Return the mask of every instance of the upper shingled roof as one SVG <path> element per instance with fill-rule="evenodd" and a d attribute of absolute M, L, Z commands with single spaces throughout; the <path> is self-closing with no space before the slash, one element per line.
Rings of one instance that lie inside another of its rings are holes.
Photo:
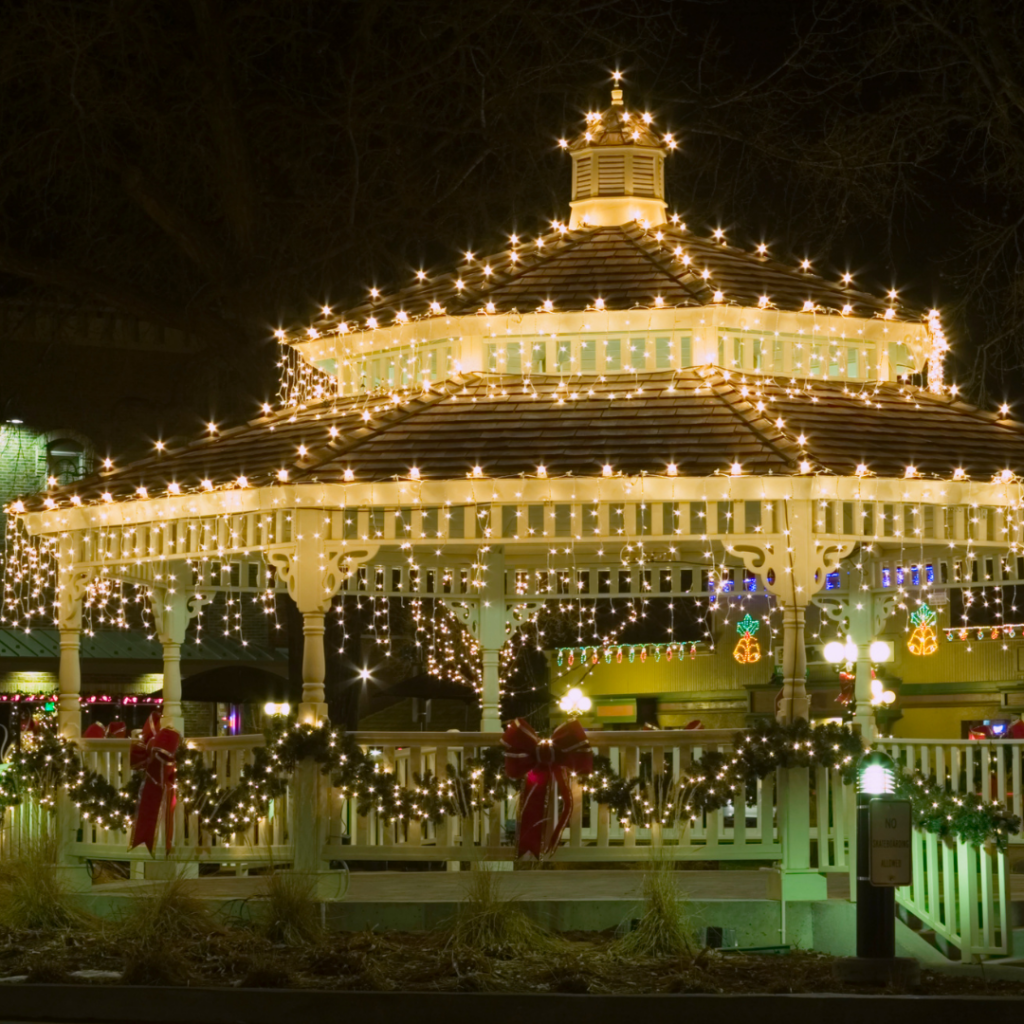
<path fill-rule="evenodd" d="M 351 331 L 388 327 L 407 319 L 480 313 L 524 313 L 549 309 L 553 312 L 582 311 L 603 303 L 602 309 L 618 309 L 730 305 L 802 311 L 810 301 L 817 310 L 871 318 L 885 314 L 890 302 L 800 268 L 708 238 L 696 237 L 680 225 L 668 224 L 652 229 L 635 223 L 604 227 L 557 228 L 532 242 L 520 241 L 491 256 L 475 256 L 452 273 L 427 277 L 393 294 L 383 295 L 338 317 L 326 316 L 314 325 L 322 335 L 340 328 Z M 896 319 L 921 321 L 921 311 L 895 309 Z"/>
<path fill-rule="evenodd" d="M 984 413 L 953 398 L 894 383 L 782 380 L 711 369 L 579 377 L 536 376 L 526 383 L 521 378 L 473 375 L 436 384 L 430 391 L 336 399 L 274 413 L 217 436 L 188 443 L 49 493 L 61 505 L 76 495 L 83 501 L 118 500 L 167 494 L 172 483 L 182 492 L 237 486 L 240 475 L 250 487 L 278 483 L 282 469 L 289 484 L 343 482 L 349 470 L 357 483 L 407 477 L 414 466 L 423 479 L 464 479 L 477 466 L 491 478 L 534 474 L 542 464 L 549 475 L 599 476 L 605 464 L 624 474 L 661 474 L 674 462 L 681 476 L 708 476 L 740 464 L 744 475 L 855 474 L 862 463 L 872 475 L 901 478 L 912 464 L 922 476 L 950 479 L 957 469 L 986 482 L 1007 468 L 1024 477 L 1024 425 Z M 42 508 L 44 495 L 26 501 L 29 508 Z"/>

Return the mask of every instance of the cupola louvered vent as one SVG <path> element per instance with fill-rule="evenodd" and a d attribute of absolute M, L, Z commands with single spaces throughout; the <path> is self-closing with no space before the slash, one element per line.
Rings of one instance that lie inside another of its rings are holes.
<path fill-rule="evenodd" d="M 588 197 L 591 193 L 592 173 L 592 162 L 590 156 L 579 158 L 576 162 L 576 186 L 574 198 Z"/>
<path fill-rule="evenodd" d="M 598 158 L 598 194 L 602 196 L 617 195 L 623 195 L 625 187 L 625 157 L 619 154 L 613 155 L 601 154 Z"/>
<path fill-rule="evenodd" d="M 643 196 L 655 196 L 655 166 L 654 157 L 638 154 L 634 154 L 632 164 L 632 191 L 634 195 Z"/>

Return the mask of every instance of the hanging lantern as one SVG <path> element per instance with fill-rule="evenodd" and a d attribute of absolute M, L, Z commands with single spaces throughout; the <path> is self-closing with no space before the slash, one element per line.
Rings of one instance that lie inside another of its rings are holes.
<path fill-rule="evenodd" d="M 740 638 L 734 650 L 734 659 L 741 664 L 752 664 L 758 661 L 761 656 L 760 646 L 756 636 L 760 626 L 760 621 L 753 619 L 749 613 L 737 625 L 737 632 Z"/>
<path fill-rule="evenodd" d="M 919 656 L 927 656 L 935 653 L 939 647 L 934 627 L 936 620 L 936 613 L 926 604 L 922 604 L 920 608 L 911 614 L 910 618 L 914 629 L 909 638 L 907 644 L 908 650 L 913 654 Z M 983 632 L 977 638 L 982 639 Z"/>

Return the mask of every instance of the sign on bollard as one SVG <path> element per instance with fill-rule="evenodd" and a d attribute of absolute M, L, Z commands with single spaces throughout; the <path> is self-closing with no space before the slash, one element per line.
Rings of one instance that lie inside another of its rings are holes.
<path fill-rule="evenodd" d="M 912 882 L 911 807 L 909 801 L 878 797 L 870 800 L 870 868 L 869 877 L 871 885 L 881 887 L 896 887 L 908 885 Z"/>

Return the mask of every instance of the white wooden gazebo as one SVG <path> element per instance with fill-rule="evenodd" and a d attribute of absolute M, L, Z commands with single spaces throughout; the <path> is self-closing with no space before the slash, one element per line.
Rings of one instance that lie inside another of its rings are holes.
<path fill-rule="evenodd" d="M 515 237 L 492 255 L 471 255 L 451 273 L 420 272 L 406 287 L 343 313 L 327 309 L 310 325 L 282 333 L 282 401 L 242 427 L 159 448 L 151 456 L 14 504 L 5 614 L 17 620 L 55 582 L 61 643 L 60 728 L 68 738 L 80 735 L 78 650 L 83 606 L 99 589 L 125 581 L 148 587 L 164 658 L 165 713 L 181 727 L 179 653 L 188 623 L 218 580 L 196 587 L 197 567 L 238 565 L 236 591 L 260 592 L 269 567 L 303 613 L 303 721 L 324 719 L 324 616 L 338 593 L 433 598 L 445 602 L 479 644 L 483 731 L 495 741 L 501 720 L 501 651 L 513 631 L 552 598 L 589 602 L 634 595 L 675 598 L 720 594 L 735 586 L 778 607 L 783 687 L 776 713 L 785 721 L 808 716 L 804 626 L 807 605 L 819 600 L 856 646 L 857 723 L 872 736 L 869 647 L 887 615 L 908 614 L 928 599 L 930 589 L 1009 584 L 1024 580 L 1020 475 L 1024 474 L 1024 427 L 1014 419 L 968 406 L 942 378 L 946 342 L 937 312 L 905 310 L 895 293 L 871 295 L 850 279 L 714 233 L 698 236 L 667 210 L 662 163 L 673 144 L 644 113 L 628 111 L 617 89 L 608 110 L 588 116 L 585 132 L 566 146 L 573 162 L 572 215 L 537 237 Z M 806 771 L 779 780 L 789 896 L 821 894 L 824 881 L 808 862 Z"/>

